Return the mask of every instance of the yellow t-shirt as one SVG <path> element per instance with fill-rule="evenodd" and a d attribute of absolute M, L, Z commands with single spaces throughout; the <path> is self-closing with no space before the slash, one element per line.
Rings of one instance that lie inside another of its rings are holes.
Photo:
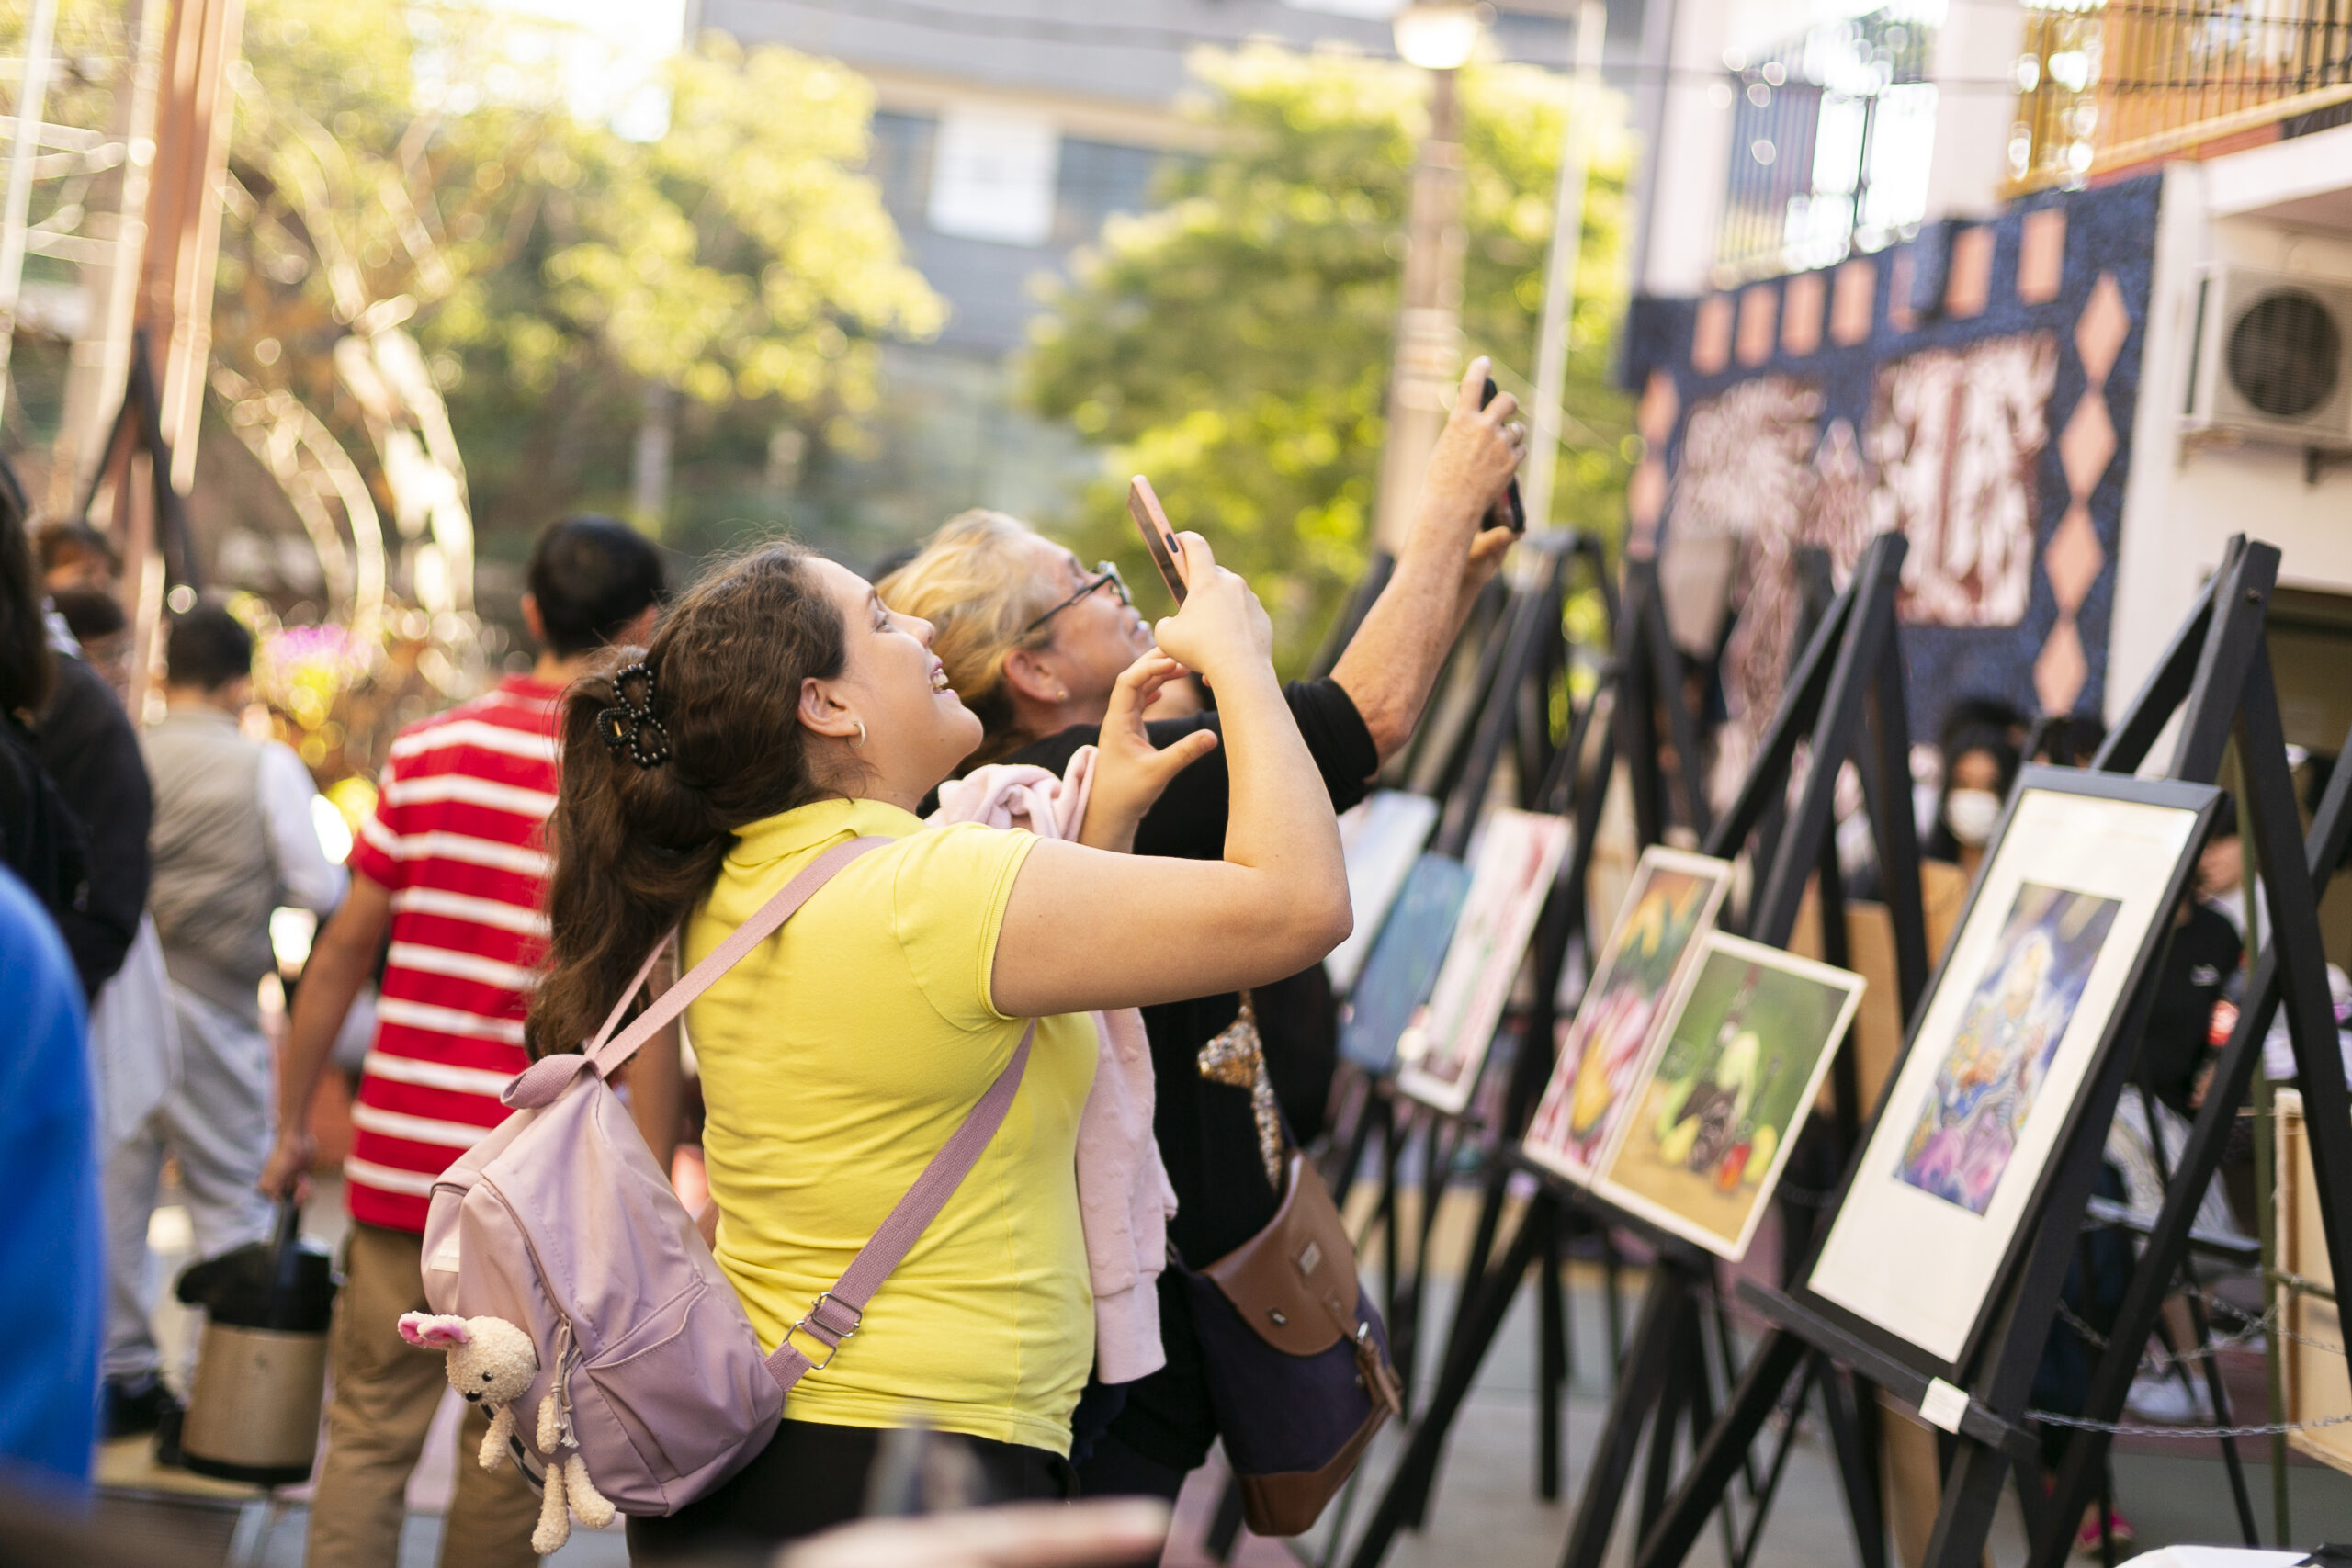
<path fill-rule="evenodd" d="M 770 1349 L 844 1269 L 1009 1061 L 1025 1025 L 992 1006 L 989 979 L 1003 912 L 1033 835 L 969 825 L 924 829 L 913 816 L 878 802 L 823 801 L 745 827 L 686 934 L 689 962 L 707 954 L 823 849 L 865 834 L 899 840 L 857 859 L 688 1009 L 707 1105 L 705 1156 L 721 1218 L 715 1252 Z M 1070 1416 L 1092 1359 L 1092 1303 L 1074 1174 L 1078 1126 L 1098 1049 L 1091 1016 L 1042 1019 L 1020 1089 L 993 1143 L 937 1219 L 868 1304 L 860 1331 L 788 1395 L 791 1418 L 860 1427 L 928 1427 L 1068 1454 Z M 795 1340 L 821 1360 L 820 1343 Z"/>

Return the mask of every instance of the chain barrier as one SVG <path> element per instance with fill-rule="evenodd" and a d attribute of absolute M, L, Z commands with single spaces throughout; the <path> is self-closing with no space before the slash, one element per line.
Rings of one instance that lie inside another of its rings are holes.
<path fill-rule="evenodd" d="M 2287 1422 L 2245 1427 L 2181 1427 L 2133 1424 L 2105 1423 L 2038 1410 L 2026 1411 L 2027 1418 L 2047 1425 L 2096 1432 L 2112 1436 L 2140 1436 L 2181 1438 L 2230 1438 L 2279 1436 L 2342 1426 L 2352 1422 L 2352 1413 L 2300 1422 Z"/>

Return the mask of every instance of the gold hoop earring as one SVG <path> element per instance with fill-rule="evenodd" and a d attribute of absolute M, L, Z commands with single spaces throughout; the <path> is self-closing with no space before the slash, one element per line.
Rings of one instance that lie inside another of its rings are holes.
<path fill-rule="evenodd" d="M 862 749 L 867 739 L 865 727 L 862 721 L 855 721 L 857 728 L 857 739 L 853 743 L 854 747 Z"/>

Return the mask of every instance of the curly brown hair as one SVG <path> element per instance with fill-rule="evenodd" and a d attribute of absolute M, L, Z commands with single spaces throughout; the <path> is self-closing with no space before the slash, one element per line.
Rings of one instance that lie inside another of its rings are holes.
<path fill-rule="evenodd" d="M 811 556 L 795 545 L 765 547 L 723 565 L 679 599 L 645 650 L 614 649 L 599 672 L 575 682 L 563 699 L 560 782 L 547 831 L 554 864 L 547 890 L 551 932 L 544 976 L 530 1005 L 526 1032 L 533 1056 L 579 1049 L 598 1029 L 646 953 L 679 926 L 710 888 L 738 829 L 828 794 L 811 773 L 807 732 L 797 716 L 804 680 L 838 678 L 846 664 L 847 638 L 838 609 L 808 570 Z M 669 739 L 669 760 L 650 767 L 607 745 L 597 730 L 598 715 L 620 703 L 613 674 L 639 656 L 654 674 L 649 707 Z"/>

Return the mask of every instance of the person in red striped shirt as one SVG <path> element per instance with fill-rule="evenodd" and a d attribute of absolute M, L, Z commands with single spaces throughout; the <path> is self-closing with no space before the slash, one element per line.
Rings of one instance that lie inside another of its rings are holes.
<path fill-rule="evenodd" d="M 560 697 L 603 647 L 648 642 L 666 584 L 659 551 L 623 523 L 580 516 L 551 525 L 535 543 L 521 611 L 540 652 L 529 674 L 510 676 L 485 695 L 403 730 L 391 746 L 376 812 L 353 845 L 350 896 L 319 935 L 295 998 L 280 1068 L 281 1125 L 260 1186 L 274 1197 L 303 1187 L 315 1155 L 308 1117 L 319 1080 L 353 998 L 390 938 L 373 1039 L 352 1113 L 353 1146 L 343 1171 L 353 1224 L 332 1335 L 328 1442 L 310 1517 L 309 1568 L 394 1568 L 408 1483 L 447 1382 L 438 1359 L 418 1356 L 396 1332 L 401 1312 L 424 1309 L 421 1242 L 434 1179 L 506 1116 L 498 1094 L 528 1063 L 522 1022 L 546 940 L 544 825 L 557 795 Z M 517 1568 L 537 1562 L 528 1541 L 540 1507 L 513 1465 L 493 1473 L 462 1461 L 440 1549 L 442 1568 Z M 666 1151 L 677 1112 L 675 1084 L 636 1083 L 639 1121 Z M 458 1451 L 477 1453 L 487 1417 L 473 1406 Z"/>

